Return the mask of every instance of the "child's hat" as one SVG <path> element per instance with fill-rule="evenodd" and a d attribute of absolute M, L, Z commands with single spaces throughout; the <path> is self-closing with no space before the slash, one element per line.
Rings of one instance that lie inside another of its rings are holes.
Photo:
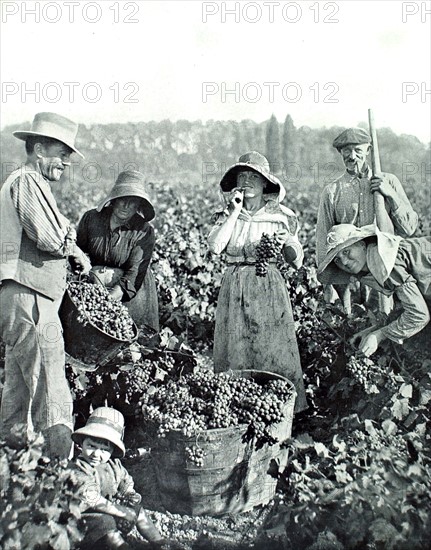
<path fill-rule="evenodd" d="M 85 426 L 72 433 L 72 440 L 80 445 L 85 437 L 93 437 L 106 440 L 114 445 L 113 457 L 122 457 L 125 453 L 125 448 L 122 440 L 124 432 L 124 417 L 118 410 L 108 407 L 101 407 L 94 410 L 88 419 Z"/>

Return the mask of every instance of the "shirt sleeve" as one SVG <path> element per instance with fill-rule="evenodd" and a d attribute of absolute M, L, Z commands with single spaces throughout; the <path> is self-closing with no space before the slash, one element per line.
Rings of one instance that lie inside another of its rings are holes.
<path fill-rule="evenodd" d="M 52 254 L 53 256 L 62 257 L 68 256 L 70 251 L 66 240 L 66 236 L 70 227 L 68 220 L 59 212 L 54 198 L 51 192 L 47 190 L 43 190 L 34 179 L 27 175 L 16 180 L 11 184 L 11 197 L 19 218 L 21 224 L 25 232 L 30 239 L 35 242 L 38 249 Z"/>
<path fill-rule="evenodd" d="M 150 263 L 155 244 L 155 232 L 153 226 L 148 224 L 146 233 L 142 238 L 137 241 L 130 254 L 129 257 L 122 267 L 124 271 L 119 283 L 123 293 L 123 301 L 129 301 L 134 297 L 141 286 L 145 277 L 148 268 Z"/>
<path fill-rule="evenodd" d="M 381 329 L 384 336 L 400 344 L 406 339 L 414 335 L 423 329 L 428 324 L 430 317 L 428 307 L 426 302 L 416 283 L 415 279 L 403 269 L 396 267 L 391 274 L 391 280 L 395 274 L 397 278 L 401 277 L 404 282 L 400 285 L 395 287 L 394 291 L 402 306 L 403 310 L 400 316 L 393 322 Z"/>
<path fill-rule="evenodd" d="M 396 176 L 391 174 L 384 174 L 384 177 L 387 177 L 397 196 L 393 200 L 393 205 L 390 212 L 392 221 L 397 229 L 398 234 L 403 237 L 411 237 L 415 232 L 418 225 L 418 215 L 414 210 L 400 182 Z"/>
<path fill-rule="evenodd" d="M 298 269 L 302 266 L 304 257 L 303 249 L 298 237 L 299 227 L 298 221 L 296 215 L 288 215 L 288 224 L 290 235 L 283 247 L 283 253 L 285 260 L 291 264 Z"/>
<path fill-rule="evenodd" d="M 325 257 L 327 236 L 330 229 L 335 224 L 334 207 L 334 202 L 332 197 L 328 188 L 326 187 L 323 191 L 320 199 L 317 218 L 316 231 L 316 244 L 317 266 L 321 263 Z"/>

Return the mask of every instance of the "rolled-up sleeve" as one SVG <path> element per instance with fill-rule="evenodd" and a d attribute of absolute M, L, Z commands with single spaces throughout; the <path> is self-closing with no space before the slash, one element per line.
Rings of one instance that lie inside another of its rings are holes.
<path fill-rule="evenodd" d="M 404 340 L 414 335 L 420 331 L 428 324 L 430 317 L 427 304 L 418 287 L 413 277 L 409 276 L 405 283 L 395 289 L 395 294 L 401 303 L 403 310 L 400 316 L 393 322 L 382 328 L 382 332 L 384 336 L 398 343 L 403 343 Z"/>
<path fill-rule="evenodd" d="M 25 232 L 31 240 L 35 242 L 37 249 L 50 253 L 54 256 L 59 257 L 65 257 L 70 253 L 66 242 L 66 238 L 70 225 L 69 221 L 60 213 L 48 184 L 44 185 L 38 182 L 29 175 L 18 177 L 11 185 L 11 197 L 19 218 L 21 224 Z"/>

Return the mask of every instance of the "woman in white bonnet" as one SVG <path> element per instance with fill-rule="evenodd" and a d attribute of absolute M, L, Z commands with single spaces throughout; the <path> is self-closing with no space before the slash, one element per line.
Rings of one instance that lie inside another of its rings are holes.
<path fill-rule="evenodd" d="M 215 254 L 225 253 L 228 266 L 224 274 L 218 298 L 214 339 L 214 367 L 216 371 L 252 369 L 273 372 L 288 378 L 295 386 L 297 393 L 295 412 L 303 411 L 307 405 L 291 304 L 286 284 L 274 261 L 269 264 L 267 276 L 261 277 L 256 275 L 256 247 L 264 233 L 275 236 L 282 249 L 285 260 L 298 269 L 302 265 L 303 251 L 298 239 L 298 223 L 295 213 L 279 203 L 285 198 L 285 190 L 279 179 L 271 173 L 267 159 L 255 150 L 241 156 L 236 164 L 229 168 L 219 183 L 228 207 L 215 215 L 215 224 L 208 237 L 209 248 Z"/>

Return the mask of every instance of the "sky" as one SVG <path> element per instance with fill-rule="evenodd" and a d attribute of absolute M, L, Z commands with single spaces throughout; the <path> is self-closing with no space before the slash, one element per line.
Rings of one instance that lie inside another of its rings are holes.
<path fill-rule="evenodd" d="M 377 127 L 390 127 L 396 132 L 414 135 L 425 143 L 430 142 L 431 70 L 431 2 L 390 0 L 297 1 L 227 2 L 126 0 L 18 1 L 1 0 L 1 82 L 0 127 L 32 120 L 37 111 L 58 112 L 82 124 L 171 120 L 268 120 L 273 113 L 281 123 L 289 113 L 296 127 L 353 126 L 366 121 L 368 109 L 372 107 Z"/>

